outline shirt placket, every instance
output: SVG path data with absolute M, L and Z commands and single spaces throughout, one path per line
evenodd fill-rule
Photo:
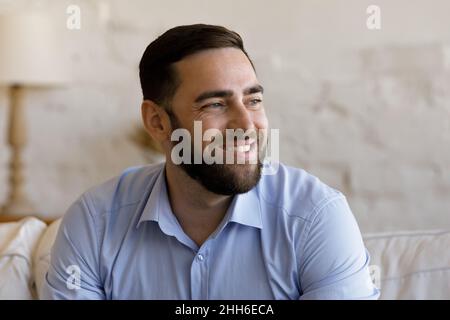
M 208 286 L 209 264 L 210 266 L 209 260 L 210 256 L 209 251 L 209 243 L 205 242 L 204 244 L 198 251 L 194 257 L 191 267 L 191 298 L 194 300 L 198 300 L 207 299 L 208 293 Z

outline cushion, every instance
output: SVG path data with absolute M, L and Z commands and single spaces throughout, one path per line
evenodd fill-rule
M 40 240 L 33 258 L 34 270 L 34 278 L 37 294 L 39 298 L 46 273 L 49 267 L 50 261 L 50 255 L 51 249 L 55 240 L 58 229 L 61 222 L 61 218 L 56 220 L 50 224 L 43 234 Z
M 378 269 L 381 276 L 380 282 L 381 290 L 380 299 L 450 299 L 450 231 L 415 231 L 413 232 L 397 232 L 388 234 L 366 235 L 364 239 L 365 244 L 371 255 L 371 265 Z
M 28 217 L 16 222 L 0 223 L 0 299 L 17 299 L 26 300 L 36 298 L 32 287 L 33 282 L 32 261 L 32 256 L 40 238 L 46 227 L 45 223 L 33 217 Z

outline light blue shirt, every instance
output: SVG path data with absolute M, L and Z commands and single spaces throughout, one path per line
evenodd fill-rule
M 369 255 L 363 243 L 359 228 L 344 196 L 305 171 L 281 165 L 275 175 L 263 175 L 259 183 L 250 192 L 235 196 L 221 224 L 199 248 L 183 231 L 171 209 L 167 192 L 164 164 L 127 169 L 122 175 L 84 193 L 69 209 L 63 219 L 52 251 L 51 261 L 42 293 L 43 299 L 377 299 L 380 291 L 373 286 L 368 269 Z

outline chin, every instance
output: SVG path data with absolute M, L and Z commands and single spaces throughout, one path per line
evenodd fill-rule
M 181 164 L 186 173 L 192 178 L 197 181 L 209 191 L 221 195 L 234 195 L 248 192 L 259 183 L 261 175 L 261 164 L 214 164 L 210 165 L 202 164 L 189 164 L 191 165 Z

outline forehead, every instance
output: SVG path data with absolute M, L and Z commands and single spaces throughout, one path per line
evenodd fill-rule
M 245 54 L 240 50 L 236 48 L 222 48 L 218 49 L 209 49 L 188 56 L 174 64 L 178 76 L 181 83 L 178 91 L 181 93 L 190 93 L 194 94 L 206 90 L 216 90 L 220 89 L 235 90 L 242 88 L 246 88 L 257 83 L 257 77 L 249 60 Z

